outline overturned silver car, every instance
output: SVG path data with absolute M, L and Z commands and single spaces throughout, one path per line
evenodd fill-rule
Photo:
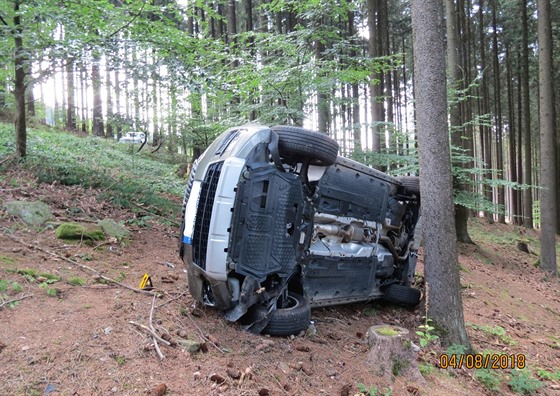
M 421 291 L 411 286 L 416 265 L 417 245 L 414 235 L 420 212 L 419 182 L 417 177 L 393 177 L 349 159 L 338 156 L 338 144 L 325 134 L 291 126 L 275 126 L 245 125 L 230 129 L 221 134 L 195 162 L 189 177 L 184 200 L 179 253 L 186 266 L 190 293 L 200 303 L 222 310 L 227 320 L 240 322 L 245 329 L 257 333 L 263 332 L 274 335 L 288 335 L 298 333 L 309 325 L 312 306 L 323 306 L 379 299 L 410 306 L 418 304 Z

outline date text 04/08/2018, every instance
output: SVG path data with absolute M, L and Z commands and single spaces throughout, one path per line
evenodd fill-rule
M 446 369 L 450 368 L 457 369 L 464 367 L 468 369 L 522 369 L 526 367 L 526 356 L 523 354 L 458 354 L 454 355 L 442 354 L 439 358 L 439 364 L 441 368 Z

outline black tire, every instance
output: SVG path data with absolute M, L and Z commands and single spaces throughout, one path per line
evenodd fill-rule
M 404 185 L 405 189 L 408 194 L 412 194 L 419 195 L 420 193 L 420 181 L 419 177 L 415 176 L 399 176 L 401 177 L 397 177 L 398 181 L 399 181 Z
M 285 308 L 277 308 L 275 312 L 270 317 L 267 325 L 261 332 L 275 336 L 287 336 L 296 334 L 307 329 L 310 323 L 311 315 L 311 307 L 308 301 L 302 296 L 298 294 L 289 292 L 288 298 L 289 302 L 289 306 Z
M 279 153 L 286 163 L 291 164 L 300 162 L 305 158 L 309 159 L 311 165 L 326 166 L 330 166 L 336 162 L 339 146 L 337 142 L 325 134 L 298 127 L 288 126 L 275 126 L 270 128 L 279 135 Z
M 412 287 L 398 284 L 394 284 L 387 287 L 384 292 L 383 300 L 392 303 L 399 304 L 412 307 L 418 305 L 420 301 L 421 296 L 421 292 L 417 289 Z

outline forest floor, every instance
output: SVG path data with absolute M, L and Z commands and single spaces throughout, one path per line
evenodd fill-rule
M 521 394 L 560 395 L 560 289 L 558 279 L 549 279 L 534 265 L 538 256 L 517 250 L 518 239 L 522 239 L 531 247 L 537 246 L 538 232 L 501 224 L 488 225 L 482 220 L 471 221 L 471 233 L 477 245 L 460 245 L 461 282 L 467 332 L 476 351 L 503 358 L 499 365 L 520 365 L 524 359 L 525 369 L 445 369 L 440 366 L 440 356 L 448 352 L 435 339 L 419 351 L 416 361 L 425 380 L 397 374 L 389 379 L 376 376 L 367 362 L 368 346 L 365 334 L 372 325 L 387 324 L 408 328 L 414 344 L 421 344 L 417 331 L 424 322 L 422 309 L 409 310 L 377 302 L 314 309 L 311 316 L 317 333 L 280 338 L 248 334 L 236 324 L 228 323 L 213 309 L 196 306 L 188 293 L 186 275 L 177 253 L 177 228 L 142 219 L 141 213 L 118 208 L 96 199 L 101 191 L 53 184 L 38 184 L 31 173 L 16 167 L 7 170 L 0 180 L 0 203 L 15 200 L 37 200 L 47 203 L 53 211 L 56 221 L 89 221 L 106 218 L 125 222 L 132 236 L 125 242 L 69 243 L 56 239 L 53 227 L 34 228 L 11 216 L 0 206 L 0 280 L 5 285 L 0 302 L 22 299 L 0 307 L 0 395 L 217 395 L 377 395 L 468 395 Z M 158 343 L 165 359 L 160 359 L 147 332 L 132 322 L 149 326 L 151 316 L 155 330 L 169 339 L 187 338 L 200 343 L 200 351 L 191 353 L 180 346 L 168 346 Z M 156 298 L 105 281 L 84 266 L 136 289 L 144 274 L 149 274 L 154 287 L 161 296 Z M 422 275 L 422 255 L 418 271 Z

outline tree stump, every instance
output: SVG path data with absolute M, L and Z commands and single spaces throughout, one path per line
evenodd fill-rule
M 396 376 L 403 376 L 410 380 L 424 384 L 425 380 L 420 373 L 417 366 L 417 352 L 413 349 L 413 345 L 410 339 L 410 334 L 408 330 L 401 327 L 390 325 L 378 325 L 370 327 L 367 333 L 367 337 L 370 348 L 366 361 L 366 364 L 371 367 L 376 375 L 384 377 L 387 381 L 393 381 Z

